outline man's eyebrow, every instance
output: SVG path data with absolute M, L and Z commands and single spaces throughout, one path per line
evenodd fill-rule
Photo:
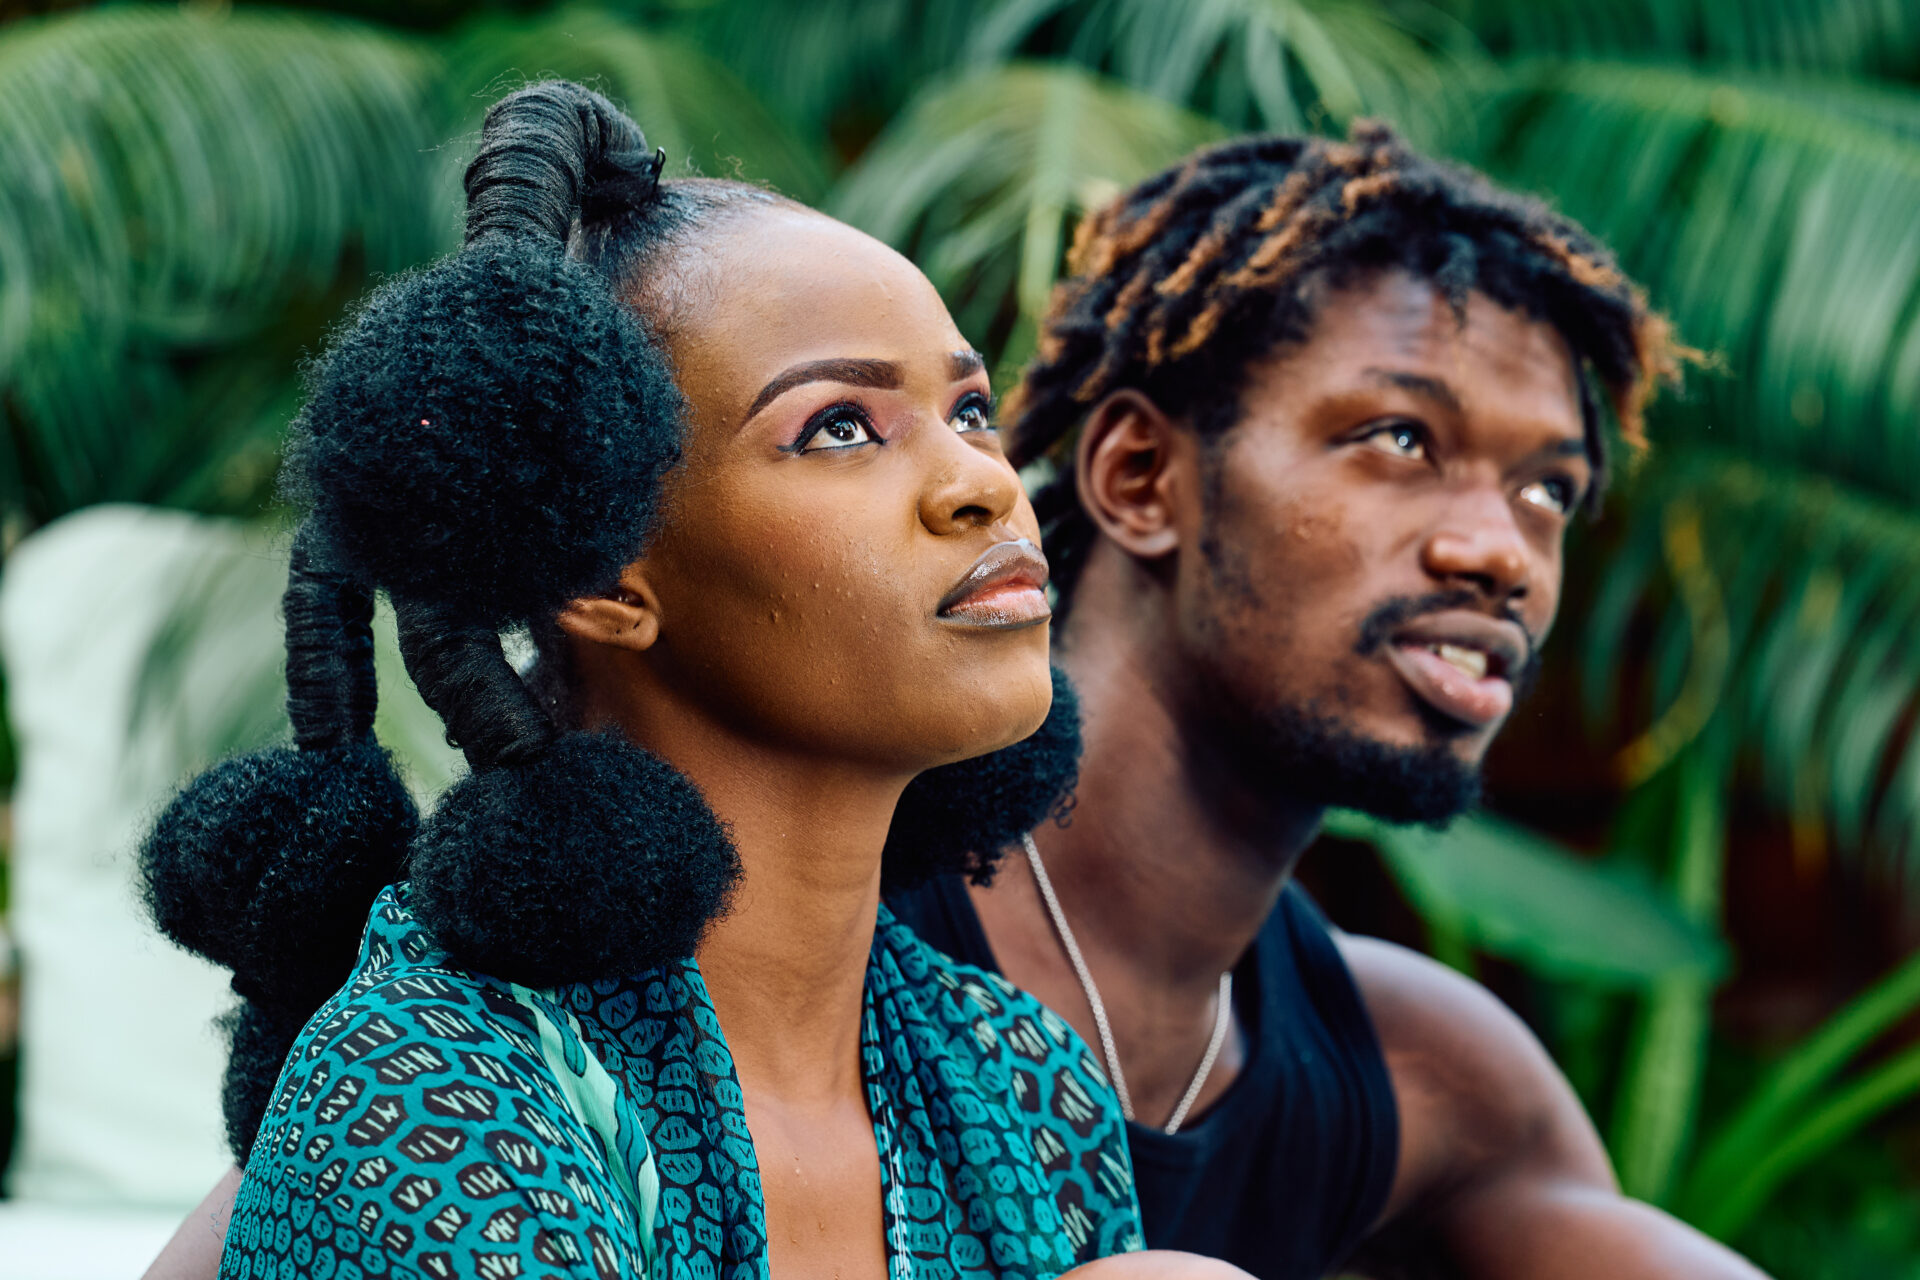
M 950 378 L 954 381 L 959 381 L 983 370 L 985 366 L 984 357 L 976 350 L 968 349 L 951 353 L 949 357 Z
M 1406 371 L 1374 367 L 1363 370 L 1363 375 L 1372 381 L 1392 386 L 1433 401 L 1455 413 L 1461 412 L 1462 408 L 1458 397 L 1444 380 Z
M 1537 448 L 1531 456 L 1540 459 L 1580 456 L 1591 458 L 1591 451 L 1589 443 L 1584 436 L 1577 438 L 1562 438 Z
M 742 421 L 751 419 L 777 397 L 798 386 L 817 381 L 831 381 L 879 389 L 897 389 L 902 383 L 901 370 L 895 362 L 880 359 L 831 358 L 794 365 L 771 379 L 756 396 Z

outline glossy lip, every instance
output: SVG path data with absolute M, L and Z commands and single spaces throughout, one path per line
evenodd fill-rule
M 1029 627 L 1052 617 L 1043 592 L 1050 575 L 1047 563 L 1039 549 L 1030 539 L 1020 538 L 997 543 L 980 556 L 956 584 L 940 600 L 935 611 L 942 620 L 968 625 L 993 628 Z
M 1417 618 L 1393 634 L 1388 645 L 1388 659 L 1416 695 L 1442 714 L 1471 727 L 1483 728 L 1502 720 L 1511 711 L 1513 696 L 1511 676 L 1521 669 L 1530 646 L 1525 632 L 1517 624 L 1466 611 L 1450 611 Z M 1476 681 L 1428 651 L 1428 646 L 1441 644 L 1474 649 L 1488 655 L 1488 675 Z

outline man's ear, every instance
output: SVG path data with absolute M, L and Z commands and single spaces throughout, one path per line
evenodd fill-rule
M 1168 417 L 1153 401 L 1135 389 L 1124 389 L 1107 396 L 1090 412 L 1076 447 L 1077 488 L 1082 506 L 1104 536 L 1135 558 L 1156 559 L 1175 551 L 1180 539 L 1179 503 L 1193 501 L 1195 446 L 1190 434 Z
M 660 624 L 659 602 L 647 579 L 642 562 L 635 562 L 624 569 L 616 587 L 606 595 L 580 598 L 569 603 L 557 616 L 556 623 L 563 632 L 579 639 L 644 652 L 658 639 Z

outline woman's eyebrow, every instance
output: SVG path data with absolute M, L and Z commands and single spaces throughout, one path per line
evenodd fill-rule
M 978 351 L 969 349 L 949 353 L 950 378 L 954 381 L 961 381 L 985 369 L 984 357 Z
M 777 375 L 764 386 L 752 402 L 743 419 L 750 420 L 771 401 L 795 387 L 817 381 L 832 381 L 879 389 L 896 389 L 903 383 L 900 367 L 894 362 L 882 359 L 831 358 L 794 365 Z

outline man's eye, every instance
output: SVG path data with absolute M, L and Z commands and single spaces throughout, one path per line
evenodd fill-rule
M 992 430 L 990 406 L 985 398 L 976 394 L 965 399 L 956 410 L 951 423 L 959 433 Z
M 791 451 L 796 452 L 828 451 L 879 442 L 878 434 L 863 413 L 851 406 L 841 406 L 830 410 L 816 418 L 807 428 Z
M 1562 477 L 1548 477 L 1525 486 L 1520 493 L 1522 500 L 1558 515 L 1566 515 L 1572 512 L 1578 497 L 1576 489 L 1572 482 Z
M 1405 423 L 1394 423 L 1382 426 L 1362 437 L 1362 442 L 1371 447 L 1398 457 L 1421 460 L 1429 457 L 1424 432 L 1417 426 Z

